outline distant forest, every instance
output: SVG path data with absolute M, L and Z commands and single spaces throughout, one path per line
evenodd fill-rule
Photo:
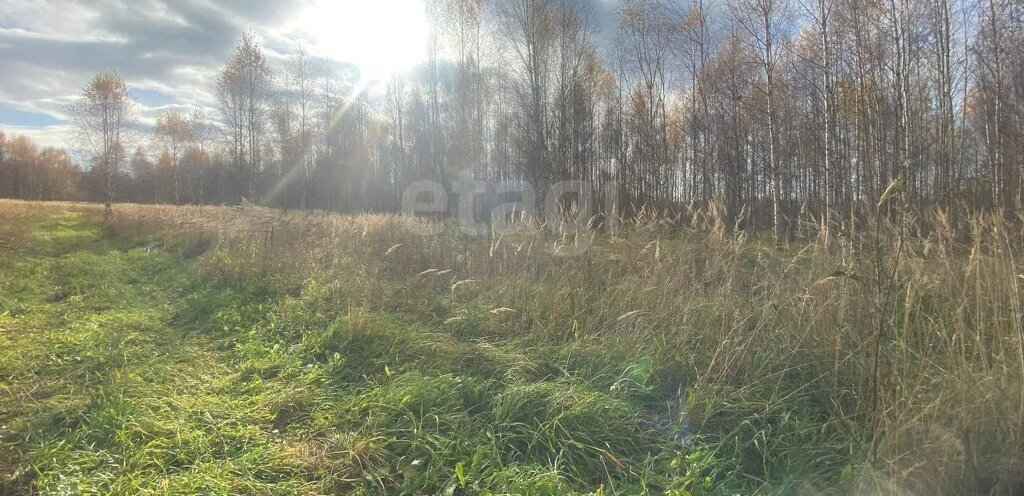
M 464 170 L 485 181 L 527 181 L 540 193 L 557 181 L 577 179 L 616 199 L 616 213 L 625 217 L 717 203 L 740 228 L 787 230 L 801 217 L 832 226 L 872 209 L 887 189 L 899 190 L 905 208 L 1021 209 L 1024 190 L 1024 4 L 1019 0 L 708 0 L 620 2 L 613 22 L 599 22 L 591 4 L 571 0 L 427 0 L 430 28 L 426 62 L 408 73 L 364 88 L 356 71 L 332 70 L 298 46 L 284 64 L 273 68 L 254 34 L 245 34 L 215 81 L 216 106 L 205 111 L 164 113 L 153 126 L 140 126 L 131 92 L 115 71 L 101 72 L 85 85 L 80 101 L 68 109 L 79 143 L 92 159 L 78 165 L 62 150 L 40 150 L 26 138 L 0 135 L 0 196 L 30 199 L 79 199 L 186 204 L 235 204 L 243 201 L 284 208 L 390 212 L 399 210 L 402 192 L 414 181 L 431 178 L 446 184 Z

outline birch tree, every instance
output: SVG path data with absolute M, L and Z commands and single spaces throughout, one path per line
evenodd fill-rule
M 97 73 L 85 87 L 78 101 L 71 105 L 69 111 L 79 144 L 92 152 L 95 166 L 100 168 L 102 175 L 102 201 L 105 207 L 106 215 L 110 215 L 114 198 L 114 180 L 124 159 L 128 130 L 135 118 L 137 106 L 126 85 L 116 71 Z

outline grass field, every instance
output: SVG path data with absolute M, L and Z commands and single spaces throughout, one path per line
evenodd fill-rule
M 106 221 L 96 205 L 0 202 L 0 493 L 356 494 L 737 494 L 1011 494 L 1024 491 L 1024 263 L 1022 218 L 980 217 L 953 222 L 941 215 L 849 233 L 829 249 L 801 237 L 782 247 L 725 229 L 713 212 L 695 212 L 688 226 L 666 229 L 653 222 L 598 236 L 582 256 L 553 255 L 560 238 L 526 233 L 471 238 L 449 227 L 437 235 L 417 236 L 399 216 L 281 213 L 261 208 L 118 206 Z

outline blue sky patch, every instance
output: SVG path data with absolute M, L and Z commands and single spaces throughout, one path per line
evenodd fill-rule
M 48 115 L 40 113 L 25 111 L 2 105 L 0 105 L 0 125 L 4 125 L 24 127 L 44 127 L 59 124 L 59 120 Z
M 157 107 L 164 106 L 176 103 L 177 100 L 172 96 L 158 90 L 150 89 L 132 89 L 131 92 L 134 97 L 140 102 L 149 107 Z

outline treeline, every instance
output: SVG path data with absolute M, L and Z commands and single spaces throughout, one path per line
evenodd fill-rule
M 558 180 L 579 179 L 614 197 L 618 215 L 719 201 L 732 219 L 747 227 L 784 230 L 802 214 L 830 225 L 872 208 L 887 188 L 898 187 L 909 207 L 1021 208 L 1024 184 L 1024 8 L 1019 0 L 746 0 L 620 1 L 610 26 L 596 10 L 597 4 L 567 0 L 427 0 L 431 32 L 426 63 L 373 88 L 362 87 L 357 72 L 335 68 L 297 48 L 280 67 L 272 67 L 253 35 L 244 35 L 216 82 L 216 113 L 165 113 L 138 150 L 120 135 L 91 140 L 95 157 L 91 169 L 108 171 L 111 198 L 146 202 L 233 203 L 243 200 L 289 208 L 395 211 L 407 185 L 423 178 L 446 183 L 465 170 L 484 180 L 527 180 L 539 193 Z M 115 74 L 101 74 L 85 91 L 118 88 Z M 79 104 L 76 122 L 85 135 L 101 126 L 85 118 L 90 110 Z
M 0 198 L 12 198 L 49 201 L 79 198 L 83 196 L 80 187 L 83 183 L 83 173 L 71 157 L 63 150 L 50 147 L 41 150 L 32 140 L 23 136 L 16 136 L 9 138 L 0 130 Z

